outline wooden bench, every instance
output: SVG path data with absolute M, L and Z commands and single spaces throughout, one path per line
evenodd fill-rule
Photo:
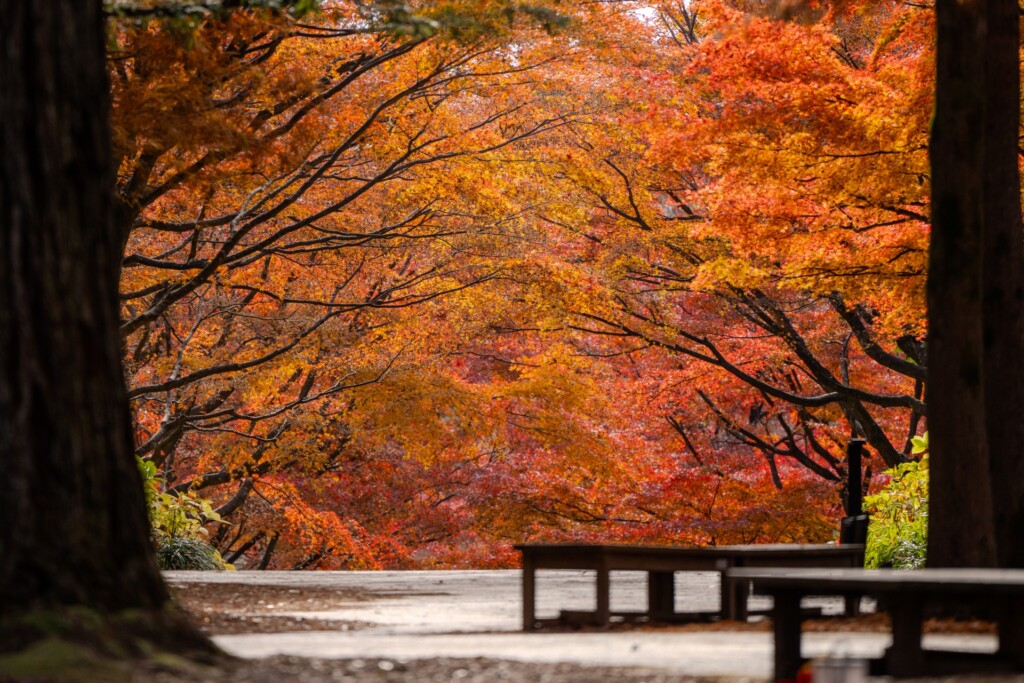
M 523 629 L 530 632 L 546 624 L 570 621 L 605 626 L 615 617 L 661 621 L 691 620 L 702 618 L 747 619 L 748 583 L 741 581 L 728 581 L 725 574 L 728 569 L 739 567 L 863 567 L 863 545 L 823 545 L 774 544 L 695 547 L 559 544 L 524 544 L 515 546 L 523 555 Z M 592 612 L 562 612 L 557 619 L 537 619 L 535 610 L 536 590 L 536 572 L 540 569 L 567 569 L 594 570 L 596 574 L 596 609 Z M 720 610 L 712 614 L 675 613 L 675 571 L 717 571 L 722 578 Z M 611 613 L 609 572 L 617 570 L 645 571 L 648 575 L 648 602 L 646 611 Z
M 959 673 L 979 673 L 997 671 L 1024 671 L 1024 570 L 946 569 L 907 570 L 807 569 L 763 569 L 735 568 L 728 571 L 730 579 L 752 583 L 755 590 L 772 595 L 775 645 L 774 676 L 776 681 L 793 681 L 801 664 L 801 598 L 808 595 L 838 595 L 853 594 L 874 596 L 890 615 L 892 622 L 892 643 L 881 660 L 872 663 L 872 674 L 902 678 Z M 996 653 L 986 654 L 924 650 L 922 646 L 922 621 L 925 608 L 931 605 L 943 606 L 964 605 L 980 607 L 997 620 L 1000 646 Z

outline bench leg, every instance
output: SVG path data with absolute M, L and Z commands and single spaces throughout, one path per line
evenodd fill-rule
M 998 613 L 998 623 L 999 645 L 998 654 L 1011 660 L 1015 669 L 1019 672 L 1024 670 L 1024 600 L 1018 600 L 1004 606 Z
M 848 594 L 844 596 L 844 616 L 849 617 L 854 617 L 859 616 L 860 612 L 861 597 L 859 594 L 855 595 Z
M 596 582 L 597 594 L 596 599 L 597 603 L 594 618 L 595 625 L 600 626 L 607 626 L 610 621 L 610 588 L 609 571 L 606 564 L 603 559 L 598 564 Z
M 749 581 L 740 581 L 732 580 L 729 589 L 729 609 L 725 616 L 726 619 L 741 621 L 746 621 L 748 618 L 748 603 L 750 591 L 750 585 Z
M 718 617 L 733 622 L 746 622 L 746 600 L 751 596 L 751 584 L 747 581 L 737 581 L 728 577 L 729 568 L 735 566 L 739 567 L 744 566 L 743 562 L 721 559 L 714 563 L 717 565 L 719 586 Z
M 522 571 L 523 627 L 524 631 L 534 631 L 536 627 L 535 599 L 536 597 L 535 580 L 535 566 L 532 560 L 524 555 Z
M 794 681 L 803 662 L 801 654 L 801 625 L 802 615 L 800 607 L 801 592 L 781 591 L 773 595 L 773 608 L 772 613 L 774 637 L 774 681 Z
M 921 601 L 909 597 L 902 599 L 894 599 L 889 606 L 889 610 L 892 622 L 892 644 L 885 654 L 886 673 L 897 678 L 921 676 L 925 674 L 924 653 L 922 647 L 922 623 L 923 611 Z
M 671 618 L 675 612 L 674 572 L 668 571 L 648 571 L 648 615 L 653 621 L 658 619 L 665 620 Z
M 750 590 L 749 581 L 729 579 L 727 575 L 728 566 L 720 562 L 719 572 L 720 578 L 720 619 L 746 621 L 748 617 L 747 608 Z

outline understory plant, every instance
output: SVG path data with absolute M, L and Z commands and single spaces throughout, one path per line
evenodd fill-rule
M 163 490 L 163 481 L 153 463 L 138 458 L 137 462 L 143 478 L 153 540 L 161 569 L 221 570 L 231 568 L 223 559 L 219 552 L 207 541 L 208 532 L 204 525 L 209 521 L 223 521 L 209 501 L 191 492 L 172 494 Z
M 865 498 L 864 508 L 870 515 L 870 519 L 865 554 L 865 566 L 869 568 L 890 567 L 901 569 L 923 568 L 926 558 L 928 514 L 928 432 L 913 439 L 913 454 L 920 455 L 920 459 L 899 465 L 885 472 L 892 477 L 890 483 L 878 493 Z

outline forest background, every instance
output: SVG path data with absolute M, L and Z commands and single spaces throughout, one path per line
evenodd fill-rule
M 122 330 L 139 454 L 169 495 L 210 499 L 209 539 L 236 567 L 269 568 L 499 567 L 514 564 L 513 543 L 528 540 L 612 540 L 708 544 L 832 540 L 841 517 L 846 441 L 856 435 L 869 443 L 869 475 L 907 460 L 924 425 L 924 291 L 928 234 L 928 119 L 932 110 L 934 11 L 916 2 L 848 2 L 822 7 L 728 0 L 690 2 L 410 3 L 410 8 L 325 1 L 318 12 L 293 15 L 255 10 L 163 17 L 151 9 L 113 9 L 109 52 L 123 237 Z

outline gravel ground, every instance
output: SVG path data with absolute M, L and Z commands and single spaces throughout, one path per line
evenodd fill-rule
M 302 589 L 263 585 L 200 583 L 170 584 L 179 601 L 200 628 L 209 635 L 225 635 L 247 633 L 277 633 L 320 630 L 345 631 L 364 627 L 360 622 L 286 616 L 279 612 L 306 612 L 329 611 L 341 603 L 362 602 L 371 598 L 363 591 L 311 587 Z
M 173 672 L 148 667 L 138 670 L 131 683 L 500 683 L 754 683 L 751 679 L 696 678 L 672 675 L 661 671 L 630 668 L 586 667 L 567 664 L 543 664 L 485 659 L 458 659 L 436 658 L 402 662 L 384 659 L 325 660 L 288 657 L 273 657 L 269 659 L 234 661 L 217 669 L 197 669 L 191 673 Z M 1024 676 L 976 676 L 972 675 L 906 680 L 900 683 L 1024 683 Z M 890 683 L 890 678 L 870 680 L 880 683 Z
M 428 683 L 614 683 L 712 683 L 713 679 L 700 679 L 676 676 L 662 671 L 628 668 L 602 668 L 563 664 L 544 664 L 484 659 L 425 659 L 402 662 L 385 659 L 324 660 L 287 657 L 274 657 L 269 659 L 237 661 L 216 670 L 197 670 L 191 673 L 161 671 L 149 668 L 138 671 L 133 681 L 140 683 Z

